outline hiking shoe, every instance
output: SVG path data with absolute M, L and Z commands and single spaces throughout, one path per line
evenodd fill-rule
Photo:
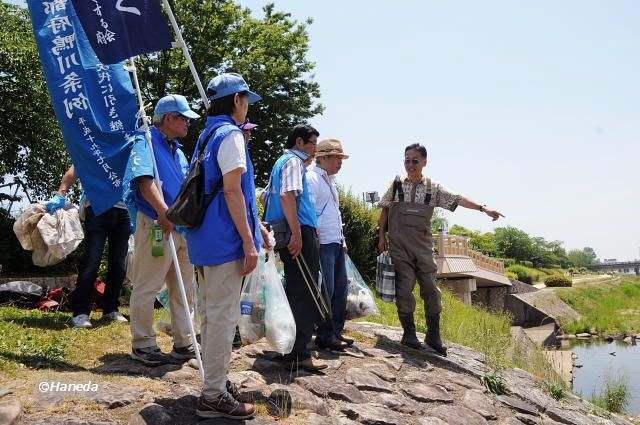
M 91 322 L 88 315 L 84 314 L 80 314 L 73 317 L 71 321 L 72 323 L 74 328 L 91 328 L 92 326 Z
M 232 396 L 236 400 L 241 403 L 254 403 L 254 397 L 250 394 L 244 394 L 240 392 L 240 387 L 236 384 L 227 379 L 226 385 L 226 389 Z
M 309 372 L 315 373 L 327 368 L 329 366 L 320 360 L 309 357 L 309 358 L 297 362 L 297 368 L 305 370 Z
M 213 399 L 207 399 L 203 396 L 199 397 L 197 404 L 196 414 L 202 418 L 208 418 L 225 417 L 233 419 L 247 419 L 253 416 L 255 412 L 255 406 L 252 404 L 238 402 L 229 392 L 225 392 Z
M 101 319 L 105 321 L 112 322 L 121 322 L 125 323 L 128 322 L 128 319 L 118 311 L 114 311 L 106 314 L 103 314 Z
M 188 360 L 196 358 L 195 350 L 192 344 L 185 347 L 179 347 L 179 348 L 174 345 L 172 350 L 169 355 L 177 360 Z
M 153 346 L 155 347 L 137 348 L 133 348 L 130 357 L 135 360 L 139 361 L 148 366 L 157 366 L 165 364 L 173 364 L 172 358 L 168 355 L 162 352 L 159 347 Z

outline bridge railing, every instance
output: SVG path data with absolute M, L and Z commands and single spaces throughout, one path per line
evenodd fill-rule
M 503 262 L 474 250 L 469 247 L 469 240 L 467 237 L 455 235 L 444 235 L 443 241 L 444 256 L 451 255 L 468 256 L 473 260 L 477 267 L 495 272 L 500 274 L 504 274 L 505 270 Z M 434 235 L 434 239 L 436 242 L 436 249 L 439 254 L 440 252 L 440 235 Z

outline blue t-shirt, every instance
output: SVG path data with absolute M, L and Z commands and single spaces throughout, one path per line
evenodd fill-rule
M 164 200 L 167 206 L 171 206 L 178 194 L 189 169 L 189 164 L 181 149 L 181 145 L 175 140 L 169 141 L 157 128 L 152 127 L 150 131 L 159 177 L 162 182 L 162 192 Z M 131 155 L 126 172 L 125 181 L 130 181 L 132 198 L 138 210 L 152 219 L 157 219 L 157 213 L 143 197 L 137 185 L 136 179 L 145 176 L 154 178 L 153 165 L 151 151 L 145 138 L 140 138 L 133 144 Z

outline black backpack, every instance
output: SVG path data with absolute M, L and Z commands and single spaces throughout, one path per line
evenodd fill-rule
M 212 200 L 219 192 L 222 187 L 222 178 L 216 185 L 210 194 L 205 194 L 204 167 L 204 160 L 206 147 L 209 141 L 220 127 L 229 123 L 223 122 L 214 127 L 209 133 L 200 145 L 198 152 L 194 152 L 195 161 L 191 166 L 187 175 L 173 204 L 169 208 L 166 214 L 168 219 L 174 224 L 180 226 L 193 228 L 199 226 L 202 222 L 207 209 Z

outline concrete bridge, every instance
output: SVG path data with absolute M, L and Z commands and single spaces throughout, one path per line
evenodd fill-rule
M 587 268 L 593 271 L 608 272 L 613 272 L 621 274 L 631 274 L 640 275 L 640 259 L 635 261 L 619 262 L 615 262 L 603 263 L 590 266 Z

